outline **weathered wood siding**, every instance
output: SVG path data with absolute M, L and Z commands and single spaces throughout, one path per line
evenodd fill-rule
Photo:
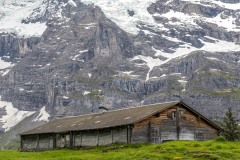
M 30 135 L 26 136 L 23 136 L 22 139 L 22 148 L 24 149 L 33 148 L 37 148 L 38 142 L 37 144 L 38 135 Z
M 83 132 L 82 135 L 82 141 L 81 146 L 97 146 L 97 131 L 90 131 L 88 132 Z
M 209 140 L 214 139 L 217 135 L 218 137 L 218 131 L 211 126 L 207 123 L 200 117 L 199 117 L 192 113 L 188 110 L 183 108 L 184 107 L 179 107 L 180 109 L 180 120 L 179 122 L 181 127 L 180 130 L 180 137 L 183 139 L 190 139 L 191 141 L 194 136 L 195 141 L 196 140 Z M 189 137 L 192 137 L 191 139 Z M 191 136 L 190 135 L 191 133 Z
M 40 135 L 36 134 L 38 135 L 32 135 L 22 136 L 21 139 L 22 143 L 21 141 L 21 146 L 22 150 L 40 149 L 49 149 L 53 148 L 54 141 L 53 134 L 38 134 Z
M 128 142 L 128 138 L 127 133 L 128 135 L 127 126 L 123 126 L 125 127 L 117 127 L 109 129 L 104 129 L 88 131 L 83 131 L 73 132 L 73 145 L 74 147 L 85 146 L 91 146 L 106 145 L 114 143 L 126 143 Z
M 123 126 L 121 127 L 117 127 L 113 128 L 96 130 L 86 131 L 79 131 L 62 133 L 50 134 L 43 134 L 37 135 L 21 136 L 21 149 L 23 150 L 27 150 L 42 149 L 40 150 L 48 149 L 61 148 L 65 147 L 68 148 L 72 147 L 91 146 L 106 145 L 114 143 L 128 143 L 129 139 L 130 133 L 127 126 Z
M 135 124 L 132 130 L 132 139 L 131 139 L 133 143 L 140 142 L 144 142 L 159 143 L 166 140 L 207 140 L 215 138 L 218 134 L 217 130 L 204 121 L 204 120 L 197 116 L 189 110 L 182 106 L 176 106 L 172 107 L 167 110 L 163 111 L 159 114 L 157 114 L 139 122 Z M 173 116 L 173 112 L 179 113 L 178 118 Z
M 99 140 L 98 145 L 102 146 L 105 145 L 112 144 L 113 143 L 112 138 L 112 134 L 111 130 L 105 129 L 107 130 L 103 130 L 99 131 Z
M 53 148 L 53 135 L 51 134 L 43 134 L 39 135 L 39 148 L 42 149 L 48 149 Z
M 113 143 L 127 143 L 127 127 L 120 127 L 122 128 L 116 127 L 118 128 L 114 128 L 112 131 L 113 137 Z
M 56 146 L 57 148 L 70 147 L 70 133 L 57 133 L 56 136 Z

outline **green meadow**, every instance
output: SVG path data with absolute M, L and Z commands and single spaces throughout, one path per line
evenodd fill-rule
M 36 152 L 21 152 L 14 150 L 6 150 L 0 151 L 0 160 L 96 160 L 159 160 L 240 160 L 240 142 L 231 142 L 212 140 L 214 141 L 172 141 L 160 144 L 117 144 L 109 146 L 101 147 L 90 148 L 86 148 L 75 150 L 65 149 L 52 151 Z

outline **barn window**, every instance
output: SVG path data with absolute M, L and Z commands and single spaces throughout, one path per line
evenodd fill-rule
M 172 119 L 175 119 L 176 117 L 176 111 L 173 111 L 172 114 Z
M 160 113 L 156 113 L 158 114 L 154 115 L 158 118 L 160 117 Z
M 204 134 L 201 132 L 196 132 L 195 135 L 195 139 L 198 140 L 204 140 Z

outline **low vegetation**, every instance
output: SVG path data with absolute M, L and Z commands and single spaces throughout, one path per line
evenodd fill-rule
M 121 160 L 160 160 L 223 160 L 240 160 L 240 142 L 227 142 L 224 138 L 220 137 L 215 140 L 211 141 L 174 141 L 168 142 L 161 144 L 131 144 L 125 145 L 121 144 L 108 146 L 104 147 L 88 148 L 77 150 L 69 150 L 65 149 L 61 150 L 40 152 L 28 152 L 10 151 L 6 150 L 4 151 L 0 151 L 0 159 L 7 160 L 95 160 L 93 159 L 102 160 L 114 160 L 112 159 Z

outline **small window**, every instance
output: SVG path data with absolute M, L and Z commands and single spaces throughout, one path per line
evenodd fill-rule
M 196 132 L 195 135 L 195 140 L 204 140 L 204 134 L 201 132 Z
M 175 119 L 176 117 L 176 111 L 173 111 L 172 114 L 172 119 Z
M 158 119 L 160 117 L 160 113 L 157 113 L 156 116 Z

